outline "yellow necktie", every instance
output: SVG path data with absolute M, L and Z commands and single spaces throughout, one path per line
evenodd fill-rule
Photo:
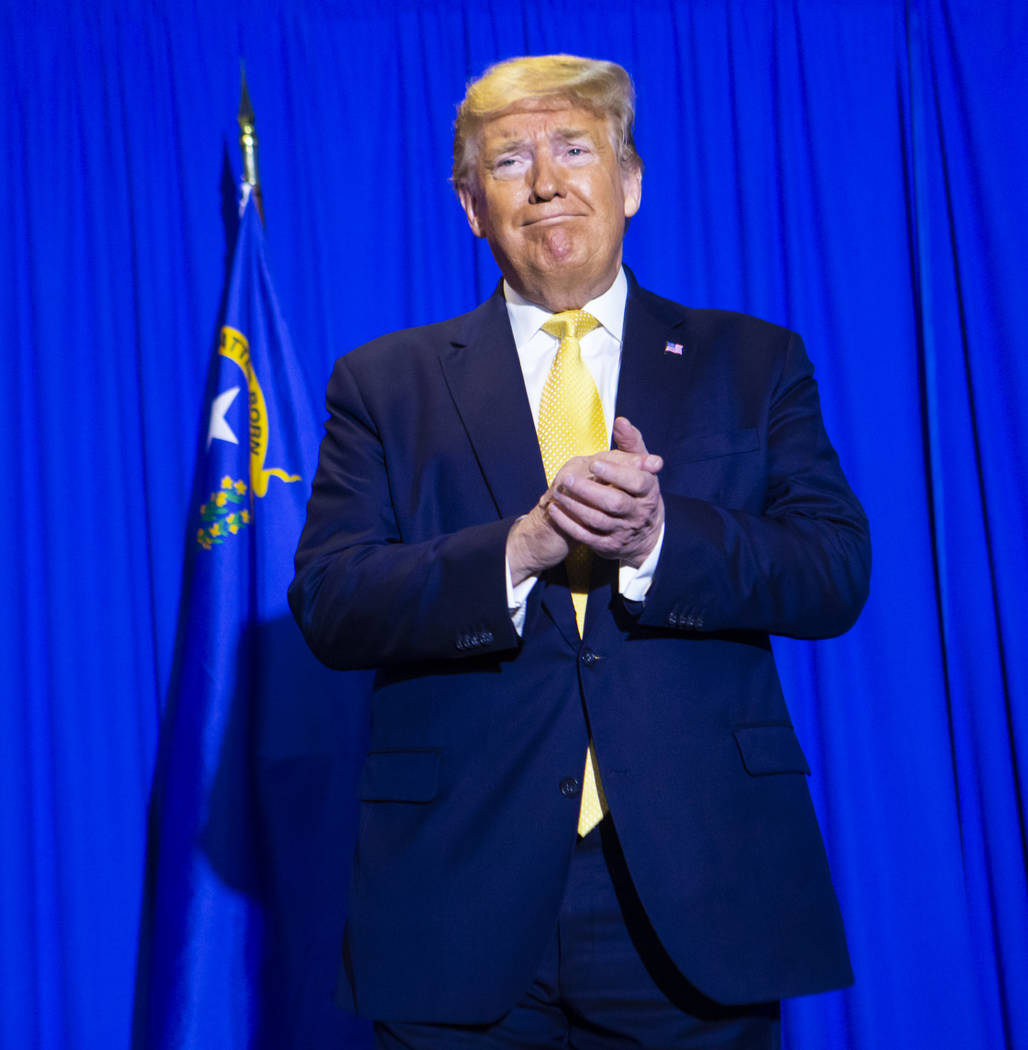
M 559 339 L 559 347 L 542 393 L 537 431 L 547 482 L 551 483 L 560 468 L 572 457 L 594 454 L 609 447 L 607 426 L 599 393 L 591 373 L 582 360 L 579 338 L 600 325 L 596 318 L 582 310 L 570 310 L 555 315 L 542 326 L 543 330 Z M 594 745 L 590 739 L 583 776 L 578 833 L 582 837 L 598 824 L 608 809 L 593 759 Z M 590 556 L 588 549 L 580 545 L 572 548 L 565 563 L 580 636 L 583 631 L 589 586 Z

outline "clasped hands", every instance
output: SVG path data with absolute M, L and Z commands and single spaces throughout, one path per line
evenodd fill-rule
M 639 567 L 654 548 L 664 523 L 664 507 L 657 475 L 664 463 L 661 457 L 647 451 L 640 431 L 624 417 L 616 418 L 613 429 L 614 449 L 567 460 L 534 508 L 516 522 L 508 534 L 506 552 L 513 585 L 562 562 L 575 542 L 583 544 L 597 556 Z

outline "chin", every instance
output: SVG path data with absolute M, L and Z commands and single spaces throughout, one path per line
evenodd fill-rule
M 571 272 L 595 266 L 595 254 L 588 247 L 577 242 L 562 240 L 555 242 L 549 242 L 543 245 L 537 255 L 539 272 L 553 274 L 564 272 Z

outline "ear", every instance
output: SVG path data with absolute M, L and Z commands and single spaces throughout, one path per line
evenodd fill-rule
M 462 185 L 457 188 L 458 197 L 465 213 L 470 227 L 475 236 L 480 238 L 484 237 L 484 228 L 474 191 L 466 185 Z
M 622 183 L 624 199 L 624 210 L 625 218 L 628 219 L 635 215 L 641 205 L 642 179 L 641 167 L 635 163 L 626 171 L 622 171 Z

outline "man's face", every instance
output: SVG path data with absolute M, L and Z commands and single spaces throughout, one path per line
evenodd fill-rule
M 621 245 L 626 219 L 636 213 L 641 199 L 641 173 L 637 168 L 624 170 L 619 163 L 611 141 L 608 120 L 587 110 L 552 101 L 520 104 L 485 124 L 480 132 L 475 184 L 460 191 L 460 198 L 474 234 L 487 240 L 504 276 L 522 296 L 553 311 L 580 307 L 610 286 L 621 263 Z

